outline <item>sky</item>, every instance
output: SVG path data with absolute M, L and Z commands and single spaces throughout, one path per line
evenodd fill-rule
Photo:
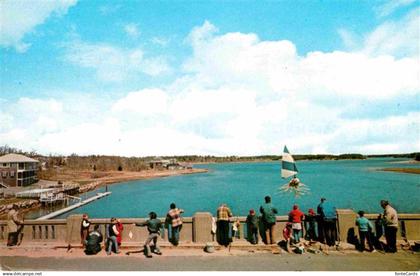
M 179 0 L 175 1 L 23 0 L 1 0 L 0 5 L 0 144 L 45 154 L 95 154 L 133 156 L 189 155 L 244 155 L 282 154 L 283 146 L 287 145 L 291 153 L 322 154 L 360 153 L 365 154 L 420 152 L 420 1 L 409 0 L 379 1 L 314 1 L 193 1 Z

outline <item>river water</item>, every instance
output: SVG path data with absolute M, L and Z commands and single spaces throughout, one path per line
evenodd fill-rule
M 227 203 L 235 215 L 246 215 L 251 208 L 258 210 L 266 195 L 270 195 L 274 204 L 279 210 L 280 214 L 287 214 L 295 202 L 305 211 L 317 206 L 321 197 L 325 197 L 338 208 L 347 208 L 374 213 L 383 212 L 378 202 L 382 199 L 387 199 L 401 213 L 420 213 L 420 175 L 380 171 L 379 168 L 394 167 L 420 167 L 419 164 L 398 163 L 409 159 L 378 158 L 364 160 L 312 161 L 303 161 L 297 162 L 300 181 L 310 187 L 310 194 L 297 198 L 290 194 L 284 194 L 278 193 L 278 188 L 287 181 L 280 178 L 280 162 L 206 164 L 194 166 L 209 169 L 208 173 L 188 175 L 133 181 L 110 185 L 111 195 L 60 216 L 59 218 L 64 218 L 71 214 L 79 213 L 87 213 L 93 218 L 126 217 L 146 217 L 149 211 L 155 211 L 160 217 L 165 215 L 171 202 L 175 202 L 179 206 L 185 210 L 185 216 L 192 216 L 195 212 L 206 211 L 214 214 L 220 203 Z M 37 217 L 46 210 L 29 213 L 27 217 Z M 101 188 L 84 196 L 94 195 L 105 188 Z

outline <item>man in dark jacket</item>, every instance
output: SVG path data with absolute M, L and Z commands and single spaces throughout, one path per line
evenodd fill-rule
M 272 205 L 270 196 L 266 196 L 265 199 L 265 204 L 264 204 L 260 207 L 260 211 L 262 215 L 262 218 L 266 235 L 266 243 L 269 244 L 275 244 L 274 237 L 274 232 L 276 221 L 276 215 L 278 212 L 276 208 Z
M 334 205 L 333 205 L 328 201 L 324 198 L 321 198 L 321 202 L 318 206 L 317 208 L 317 212 L 320 218 L 320 223 L 321 221 L 323 231 L 323 235 L 328 246 L 333 246 L 335 245 L 337 240 L 338 240 L 337 228 L 337 220 L 336 209 Z
M 148 258 L 152 258 L 150 245 L 153 240 L 154 248 L 154 250 L 153 250 L 155 254 L 160 255 L 162 254 L 159 247 L 157 243 L 158 238 L 160 235 L 160 230 L 162 226 L 162 223 L 159 218 L 158 220 L 155 212 L 150 212 L 149 215 L 150 219 L 145 222 L 139 223 L 135 223 L 136 226 L 138 226 L 142 227 L 147 226 L 148 232 L 149 230 L 149 235 L 145 242 L 144 246 L 145 248 L 145 253 Z
M 95 255 L 99 252 L 101 251 L 101 242 L 103 241 L 103 237 L 99 230 L 99 225 L 95 225 L 94 228 L 94 230 L 89 233 L 85 242 L 85 248 L 86 246 L 85 253 L 87 255 Z

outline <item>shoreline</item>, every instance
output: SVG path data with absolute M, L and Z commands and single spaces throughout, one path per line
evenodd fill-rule
M 225 164 L 246 163 L 261 163 L 280 162 L 280 164 L 282 160 L 280 155 L 280 159 L 268 159 L 250 160 L 230 161 L 216 162 L 218 161 L 196 162 L 191 162 L 189 163 L 195 165 L 216 164 Z M 377 157 L 355 158 L 317 158 L 319 159 L 312 158 L 314 159 L 308 158 L 300 159 L 295 157 L 295 162 L 308 161 L 308 162 L 317 161 L 343 161 L 347 160 L 354 161 L 360 161 L 378 158 L 384 158 L 382 157 Z M 392 163 L 399 164 L 397 163 L 404 164 L 420 164 L 420 161 L 409 159 L 410 160 L 398 161 L 394 161 L 390 163 Z M 387 158 L 400 158 L 398 157 L 384 157 Z M 401 157 L 404 158 L 406 157 Z
M 153 171 L 151 174 L 150 171 L 138 172 L 131 172 L 125 173 L 120 176 L 115 176 L 100 178 L 91 182 L 97 182 L 96 188 L 99 187 L 125 182 L 139 180 L 144 180 L 156 178 L 175 176 L 193 174 L 202 173 L 206 173 L 210 170 L 206 169 L 200 169 L 195 168 L 191 169 L 173 170 L 157 171 Z

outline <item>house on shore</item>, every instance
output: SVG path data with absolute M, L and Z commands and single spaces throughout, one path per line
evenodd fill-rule
M 6 186 L 11 187 L 16 187 L 27 186 L 32 184 L 38 182 L 38 177 L 39 161 L 20 154 L 9 154 L 0 156 L 0 183 Z
M 185 169 L 186 167 L 182 164 L 181 164 L 175 159 L 163 160 L 165 159 L 154 159 L 156 160 L 149 161 L 149 167 L 152 169 L 165 169 L 170 170 Z

